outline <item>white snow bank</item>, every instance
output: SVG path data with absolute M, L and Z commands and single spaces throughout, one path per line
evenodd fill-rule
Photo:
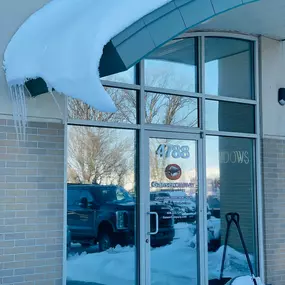
M 49 87 L 74 98 L 80 99 L 94 107 L 102 111 L 112 112 L 116 110 L 112 101 L 101 85 L 98 68 L 104 45 L 113 37 L 140 18 L 170 1 L 171 0 L 95 0 L 52 0 L 41 9 L 32 15 L 19 29 L 11 40 L 4 54 L 4 66 L 6 73 L 6 78 L 9 85 L 22 85 L 28 79 L 41 77 L 45 80 Z
M 127 247 L 124 248 L 118 247 L 116 249 L 101 253 L 83 254 L 74 256 L 68 259 L 67 266 L 67 273 L 68 279 L 78 281 L 93 282 L 106 285 L 129 284 L 134 284 L 135 276 L 135 248 Z M 189 240 L 194 236 L 190 236 L 191 228 L 186 224 L 175 225 L 176 234 L 172 245 L 151 249 L 151 276 L 153 285 L 173 285 L 177 284 L 184 285 L 197 285 L 197 250 L 189 247 Z M 248 274 L 248 267 L 244 255 L 228 247 L 224 275 L 228 277 L 234 277 Z M 209 253 L 209 279 L 219 278 L 223 250 L 222 246 L 216 253 Z
M 254 285 L 254 284 L 253 280 L 251 276 L 240 276 L 242 277 L 238 277 L 233 281 L 231 282 L 233 283 L 228 282 L 227 284 L 236 285 Z M 260 279 L 261 278 L 256 278 L 257 284 L 258 285 L 263 285 L 263 284 Z
M 215 240 L 220 238 L 221 232 L 221 220 L 212 216 L 207 222 L 208 233 L 208 237 L 209 241 L 211 240 Z

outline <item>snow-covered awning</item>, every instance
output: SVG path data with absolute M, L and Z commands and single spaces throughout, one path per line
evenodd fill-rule
M 12 99 L 22 93 L 21 103 L 24 99 L 24 92 L 18 92 L 18 86 L 22 86 L 29 80 L 40 78 L 44 80 L 48 88 L 83 101 L 99 110 L 111 112 L 115 111 L 115 107 L 111 99 L 100 83 L 99 66 L 101 58 L 100 74 L 103 76 L 127 69 L 151 52 L 184 31 L 223 12 L 257 0 L 233 0 L 229 1 L 217 0 L 98 0 L 52 0 L 41 9 L 32 15 L 19 29 L 11 40 L 4 55 L 4 66 L 8 84 L 11 88 Z M 18 108 L 22 112 L 21 116 L 25 115 L 23 110 Z

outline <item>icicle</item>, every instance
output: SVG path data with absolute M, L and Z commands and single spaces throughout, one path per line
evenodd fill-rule
M 64 120 L 64 115 L 60 106 L 51 88 L 49 88 L 49 92 L 52 96 L 55 103 L 56 104 L 61 115 L 63 120 Z
M 27 116 L 27 109 L 26 102 L 24 85 L 21 85 L 17 84 L 15 85 L 11 85 L 10 88 L 10 98 L 12 103 L 13 113 L 14 124 L 16 132 L 17 140 L 20 141 L 25 141 L 26 139 Z

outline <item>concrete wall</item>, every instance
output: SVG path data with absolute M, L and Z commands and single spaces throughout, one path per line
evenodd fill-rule
M 262 157 L 264 209 L 264 215 L 265 261 L 265 271 L 268 283 L 277 284 L 285 284 L 285 225 L 285 213 L 284 209 L 285 201 L 285 139 L 285 108 L 278 104 L 278 89 L 285 86 L 285 54 L 284 43 L 265 38 L 261 38 L 261 81 L 262 103 L 262 119 L 263 123 L 262 127 L 263 135 L 262 142 L 263 146 L 262 153 Z
M 284 124 L 285 116 L 285 107 L 282 107 L 278 102 L 278 89 L 281 87 L 285 87 L 285 46 L 283 42 L 281 42 L 262 37 L 261 40 L 261 67 L 262 71 L 260 80 L 261 78 L 262 106 L 263 136 L 267 137 L 278 137 L 282 138 L 285 137 L 285 128 Z

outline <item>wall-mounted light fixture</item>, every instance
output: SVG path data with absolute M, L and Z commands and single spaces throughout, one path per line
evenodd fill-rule
M 280 88 L 278 92 L 278 101 L 280 105 L 284 106 L 285 104 L 285 88 Z

